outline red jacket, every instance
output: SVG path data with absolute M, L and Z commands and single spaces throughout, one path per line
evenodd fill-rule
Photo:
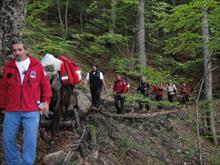
M 188 86 L 184 86 L 182 85 L 180 89 L 180 94 L 183 96 L 188 96 L 190 93 L 190 88 Z
M 163 88 L 159 86 L 154 86 L 153 88 L 153 92 L 155 92 L 157 96 L 163 96 L 164 92 Z
M 126 81 L 123 79 L 117 80 L 119 79 L 117 79 L 114 84 L 113 91 L 118 94 L 125 94 L 127 92 Z
M 6 111 L 11 112 L 20 111 L 24 112 L 37 111 L 39 110 L 39 103 L 42 102 L 46 102 L 50 103 L 50 100 L 52 95 L 50 83 L 48 77 L 45 72 L 43 67 L 40 62 L 36 59 L 32 57 L 30 57 L 30 64 L 28 69 L 26 73 L 22 84 L 21 84 L 19 71 L 16 65 L 15 60 L 11 60 L 5 65 L 3 73 L 3 79 L 1 83 L 2 84 L 1 91 L 1 100 L 3 100 L 1 103 L 0 107 L 5 109 Z

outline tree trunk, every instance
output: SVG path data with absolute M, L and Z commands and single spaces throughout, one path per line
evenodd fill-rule
M 83 0 L 80 0 L 80 31 L 82 34 L 83 30 Z
M 64 36 L 65 34 L 65 30 L 63 20 L 61 14 L 60 2 L 61 1 L 57 0 L 57 3 L 58 7 L 57 5 L 58 11 L 58 13 L 61 26 L 63 34 Z
M 68 5 L 69 1 L 67 0 L 66 2 L 65 15 L 65 36 L 64 37 L 66 38 L 68 34 Z
M 137 44 L 138 44 L 137 47 L 138 51 L 137 51 L 139 59 L 140 64 L 146 67 L 146 63 L 145 46 L 145 29 L 144 22 L 145 24 L 144 9 L 144 0 L 139 0 L 138 17 L 139 17 L 138 20 L 138 29 Z
M 208 106 L 207 119 L 209 129 L 211 132 L 213 139 L 215 145 L 217 145 L 217 140 L 215 124 L 214 113 L 213 105 L 212 100 L 213 102 L 212 85 L 212 80 L 211 61 L 211 55 L 208 44 L 209 40 L 208 20 L 208 18 L 207 9 L 205 9 L 203 13 L 202 32 L 204 46 L 203 46 L 204 64 L 204 77 L 205 93 L 205 97 L 208 102 Z
M 176 0 L 172 0 L 172 6 L 175 7 L 176 5 Z
M 111 7 L 112 7 L 111 10 L 111 14 L 112 26 L 111 26 L 109 31 L 111 32 L 109 33 L 114 33 L 114 32 L 116 25 L 116 2 L 117 4 L 116 0 L 112 0 Z
M 17 36 L 20 35 L 20 31 L 24 23 L 24 22 L 26 15 L 26 8 L 28 1 L 29 0 L 3 0 L 5 1 L 1 1 L 0 16 L 0 48 L 1 52 L 0 56 L 7 55 L 5 56 L 10 55 L 11 51 L 10 50 L 10 43 L 13 36 Z

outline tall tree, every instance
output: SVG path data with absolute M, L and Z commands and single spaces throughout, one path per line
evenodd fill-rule
M 80 32 L 83 32 L 83 11 L 84 5 L 82 4 L 84 4 L 83 1 L 84 0 L 80 0 Z
M 0 4 L 2 5 L 0 11 L 0 44 L 1 56 L 4 55 L 9 55 L 10 53 L 10 48 L 9 48 L 12 37 L 16 35 L 20 35 L 20 31 L 23 25 L 26 15 L 26 8 L 28 0 L 5 0 Z
M 117 4 L 116 0 L 112 0 L 111 5 L 111 14 L 112 26 L 110 28 L 110 33 L 114 33 L 114 32 L 116 25 L 116 2 Z
M 67 37 L 68 33 L 68 10 L 69 0 L 66 0 L 65 14 L 65 37 Z
M 206 7 L 203 12 L 202 30 L 203 42 L 204 43 L 203 50 L 204 69 L 204 77 L 205 93 L 205 97 L 208 102 L 208 108 L 209 110 L 207 112 L 207 120 L 208 126 L 211 132 L 215 146 L 218 143 L 217 138 L 215 125 L 215 121 L 214 114 L 213 105 L 212 100 L 213 102 L 212 85 L 212 77 L 211 58 L 211 54 L 208 43 L 209 42 L 209 38 L 208 19 L 208 15 Z
M 62 17 L 61 13 L 61 9 L 60 0 L 57 0 L 57 5 L 59 18 L 61 27 L 62 28 L 63 36 L 65 36 L 65 29 Z
M 139 57 L 139 61 L 141 65 L 146 66 L 146 62 L 145 47 L 145 23 L 144 10 L 145 12 L 144 7 L 145 6 L 144 3 L 146 1 L 142 0 L 139 0 L 138 15 L 138 26 L 137 30 L 138 28 L 137 37 L 137 52 Z
M 219 29 L 220 25 L 214 18 L 219 18 L 220 14 L 219 13 L 220 9 L 215 0 L 205 0 L 197 1 L 199 0 L 194 0 L 187 4 L 180 5 L 174 8 L 174 12 L 170 18 L 166 22 L 168 26 L 167 27 L 173 32 L 174 37 L 170 36 L 166 43 L 168 47 L 167 52 L 175 54 L 183 52 L 190 55 L 194 54 L 195 55 L 190 57 L 196 60 L 202 57 L 198 56 L 203 52 L 203 59 L 197 62 L 203 61 L 203 68 L 204 86 L 205 86 L 204 90 L 205 100 L 207 104 L 206 109 L 206 113 L 208 129 L 212 136 L 214 142 L 217 146 L 217 137 L 216 133 L 214 113 L 213 100 L 212 72 L 211 57 L 212 53 L 219 52 L 219 37 L 218 33 L 216 29 Z M 210 38 L 210 32 L 214 36 Z M 212 31 L 209 31 L 209 26 L 211 27 L 210 30 Z M 202 22 L 199 25 L 198 22 Z M 192 66 L 190 71 L 192 72 Z

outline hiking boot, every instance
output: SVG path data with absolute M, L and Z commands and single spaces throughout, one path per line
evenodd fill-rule
M 97 110 L 100 111 L 102 107 L 100 104 L 98 107 L 97 105 Z

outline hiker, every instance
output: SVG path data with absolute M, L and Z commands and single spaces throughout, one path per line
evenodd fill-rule
M 175 98 L 177 94 L 177 89 L 175 85 L 175 83 L 174 85 L 170 79 L 168 86 L 167 87 L 167 94 L 169 102 L 174 102 L 175 100 Z
M 14 38 L 11 43 L 11 48 L 14 55 L 14 59 L 9 60 L 7 64 L 5 65 L 3 73 L 3 86 L 2 91 L 6 101 L 0 105 L 1 108 L 4 109 L 5 113 L 3 125 L 3 143 L 4 157 L 7 164 L 12 164 L 33 165 L 35 161 L 36 155 L 37 136 L 39 123 L 40 119 L 40 112 L 47 112 L 49 109 L 49 105 L 52 95 L 50 83 L 47 75 L 43 67 L 39 61 L 28 54 L 28 49 L 25 40 L 19 37 L 20 38 Z M 23 144 L 21 154 L 19 153 L 19 149 L 16 143 L 16 139 L 19 129 L 22 124 L 23 130 Z
M 125 95 L 127 91 L 126 82 L 122 77 L 120 74 L 117 74 L 116 80 L 115 80 L 113 88 L 114 98 L 114 104 L 117 111 L 117 113 L 122 113 L 126 112 L 124 110 L 124 104 L 125 98 L 124 94 Z
M 163 99 L 164 91 L 164 87 L 162 83 L 159 85 L 157 85 L 153 86 L 153 92 L 155 93 L 155 97 L 156 101 L 161 102 Z M 161 103 L 158 103 L 157 108 L 158 112 L 159 111 L 163 110 L 163 107 Z
M 151 88 L 150 84 L 145 81 L 145 77 L 140 77 L 140 82 L 138 87 L 137 90 L 142 95 L 144 99 L 144 101 L 140 100 L 142 101 L 139 101 L 139 106 L 141 111 L 143 111 L 145 106 L 146 110 L 149 110 L 150 109 L 149 102 L 149 97 Z
M 89 80 L 90 85 L 90 89 L 92 100 L 92 108 L 97 108 L 99 111 L 101 108 L 101 103 L 100 99 L 102 90 L 102 86 L 104 86 L 104 88 L 107 92 L 107 89 L 103 74 L 98 68 L 99 67 L 95 64 L 92 65 L 92 70 L 89 74 L 88 72 L 86 77 L 87 83 Z
M 181 102 L 185 104 L 185 103 L 189 101 L 189 97 L 190 93 L 191 90 L 189 86 L 184 83 L 183 82 L 180 88 Z

